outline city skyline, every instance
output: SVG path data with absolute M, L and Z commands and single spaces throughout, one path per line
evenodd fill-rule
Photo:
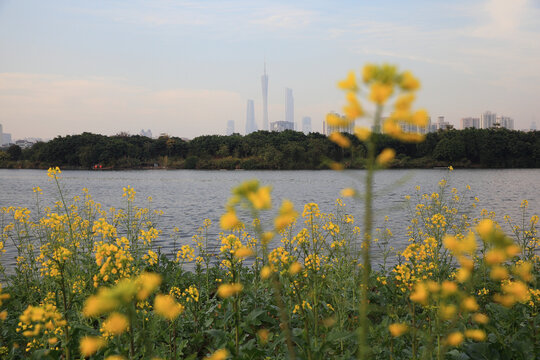
M 412 71 L 423 82 L 416 104 L 427 109 L 433 118 L 441 114 L 457 128 L 461 118 L 482 113 L 486 109 L 512 117 L 515 129 L 524 129 L 539 121 L 536 94 L 540 93 L 540 75 L 536 69 L 540 58 L 540 3 L 531 0 L 419 1 L 410 2 L 390 1 L 372 2 L 272 1 L 184 2 L 156 1 L 75 2 L 64 0 L 45 2 L 26 0 L 0 2 L 0 47 L 4 50 L 0 59 L 0 121 L 13 138 L 34 137 L 52 138 L 62 135 L 90 132 L 112 135 L 123 131 L 134 134 L 151 126 L 153 132 L 188 138 L 206 134 L 225 134 L 224 120 L 235 119 L 239 125 L 248 99 L 253 99 L 260 128 L 264 127 L 264 97 L 267 101 L 269 121 L 284 120 L 276 115 L 285 113 L 282 88 L 294 88 L 296 124 L 303 115 L 312 117 L 313 131 L 321 131 L 324 118 L 329 111 L 340 112 L 344 102 L 343 94 L 335 85 L 351 69 L 359 73 L 363 64 L 387 62 Z M 265 61 L 272 78 L 266 97 L 261 96 L 261 66 Z

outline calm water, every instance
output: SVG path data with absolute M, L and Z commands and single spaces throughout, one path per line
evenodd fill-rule
M 83 187 L 88 188 L 95 201 L 100 202 L 104 209 L 123 206 L 122 187 L 130 185 L 136 189 L 139 206 L 146 206 L 144 199 L 151 195 L 153 199 L 153 206 L 164 211 L 164 216 L 160 218 L 159 228 L 164 232 L 157 243 L 170 253 L 172 245 L 169 234 L 176 225 L 181 229 L 181 243 L 191 243 L 191 237 L 206 217 L 213 221 L 212 232 L 213 238 L 219 232 L 218 223 L 231 189 L 242 181 L 257 178 L 264 184 L 272 184 L 274 204 L 279 204 L 283 198 L 292 199 L 300 213 L 304 203 L 317 202 L 323 212 L 332 211 L 340 190 L 346 187 L 363 188 L 364 171 L 201 171 L 179 170 L 164 171 L 158 170 L 138 171 L 63 171 L 61 180 L 68 198 L 80 194 Z M 478 211 L 482 208 L 495 211 L 500 219 L 506 214 L 516 217 L 519 213 L 519 206 L 522 199 L 529 199 L 530 213 L 540 214 L 540 169 L 484 170 L 455 170 L 450 174 L 445 170 L 386 170 L 377 173 L 375 179 L 377 196 L 376 205 L 379 223 L 386 215 L 390 216 L 394 246 L 401 249 L 406 242 L 405 229 L 410 218 L 405 210 L 404 196 L 414 194 L 416 184 L 421 186 L 423 192 L 436 191 L 438 181 L 446 175 L 451 186 L 463 191 L 468 183 L 472 189 L 466 201 L 477 195 L 480 199 Z M 41 170 L 0 170 L 0 206 L 23 206 L 33 208 L 35 199 L 31 187 L 40 186 L 43 190 L 45 202 L 49 204 L 56 199 L 57 194 L 53 183 L 49 181 L 46 172 Z M 362 204 L 347 198 L 347 212 L 354 215 L 361 226 Z M 9 265 L 13 263 L 14 253 L 12 244 L 6 243 L 7 252 L 2 256 L 2 263 Z

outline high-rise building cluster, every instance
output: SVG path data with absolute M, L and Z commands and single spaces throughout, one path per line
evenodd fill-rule
M 300 130 L 296 124 L 294 118 L 294 103 L 293 90 L 289 88 L 285 88 L 285 111 L 284 118 L 280 120 L 271 122 L 269 121 L 268 106 L 268 75 L 266 71 L 266 64 L 265 62 L 263 75 L 261 77 L 262 101 L 262 130 L 278 131 L 291 130 Z M 248 134 L 256 131 L 259 129 L 255 118 L 255 108 L 253 99 L 248 99 L 246 111 L 245 133 Z M 302 119 L 301 130 L 307 134 L 312 131 L 311 118 L 305 115 Z M 234 133 L 234 120 L 228 120 L 226 130 L 227 135 Z
M 479 118 L 475 117 L 465 117 L 460 120 L 461 129 L 472 128 L 476 128 L 487 129 L 500 127 L 501 128 L 505 128 L 510 130 L 514 130 L 514 121 L 511 117 L 499 115 L 501 116 L 497 116 L 497 114 L 490 111 L 484 111 Z
M 4 133 L 3 130 L 2 124 L 0 124 L 0 146 L 13 144 L 12 143 L 11 133 Z
M 439 130 L 446 130 L 453 127 L 448 121 L 445 121 L 445 116 L 437 116 L 437 122 L 432 123 L 431 118 L 428 119 L 428 123 L 425 127 L 421 127 L 414 124 L 401 122 L 400 125 L 403 131 L 410 133 L 426 134 L 430 132 L 435 132 Z M 328 135 L 335 131 L 352 134 L 354 131 L 354 123 L 347 126 L 338 128 L 329 126 L 324 120 L 323 122 L 323 134 Z M 383 129 L 374 129 L 371 130 L 384 133 Z M 383 117 L 381 122 L 383 122 L 388 118 Z M 336 115 L 343 116 L 334 112 L 332 113 Z

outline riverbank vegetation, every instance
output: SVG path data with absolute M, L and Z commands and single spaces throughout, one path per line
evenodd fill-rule
M 245 359 L 288 359 L 355 358 L 359 347 L 361 284 L 365 271 L 361 259 L 359 219 L 348 212 L 344 202 L 353 199 L 337 200 L 334 212 L 324 214 L 314 202 L 297 208 L 285 200 L 276 213 L 274 224 L 262 224 L 255 218 L 273 208 L 270 189 L 253 181 L 238 186 L 220 223 L 225 230 L 215 239 L 207 234 L 216 225 L 205 219 L 191 241 L 175 242 L 173 254 L 162 254 L 158 245 L 160 211 L 142 206 L 133 187 L 124 188 L 124 207 L 105 211 L 86 190 L 69 199 L 62 196 L 52 205 L 41 203 L 41 189 L 35 187 L 35 209 L 9 208 L 1 209 L 2 246 L 16 247 L 15 267 L 3 273 L 0 300 L 0 357 L 4 359 L 33 358 L 102 358 L 118 354 L 124 358 L 201 359 L 205 357 Z M 449 359 L 534 359 L 540 354 L 540 310 L 538 216 L 529 214 L 524 200 L 520 219 L 506 218 L 499 224 L 494 213 L 476 208 L 478 202 L 467 188 L 458 192 L 443 178 L 436 193 L 418 191 L 406 200 L 411 218 L 405 249 L 393 250 L 391 221 L 386 221 L 373 232 L 372 250 L 383 255 L 383 261 L 374 265 L 367 282 L 370 359 L 444 358 Z M 244 205 L 255 219 L 237 217 L 235 209 Z M 61 187 L 60 172 L 53 169 L 49 173 Z M 511 236 L 505 236 L 500 227 L 512 228 Z
M 196 137 L 188 142 L 176 137 L 162 136 L 157 139 L 125 135 L 108 136 L 86 133 L 56 138 L 46 143 L 37 143 L 31 148 L 22 150 L 15 145 L 0 152 L 0 168 L 39 168 L 46 169 L 51 166 L 59 166 L 66 169 L 90 169 L 97 165 L 110 169 L 125 169 L 162 167 L 179 169 L 327 169 L 332 162 L 341 162 L 348 168 L 361 169 L 366 167 L 367 146 L 365 142 L 350 134 L 343 134 L 353 143 L 350 148 L 342 149 L 324 135 L 317 133 L 304 134 L 289 130 L 282 132 L 259 131 L 245 136 L 237 134 L 229 136 L 214 135 Z M 396 150 L 396 157 L 388 166 L 396 168 L 429 168 L 441 166 L 495 168 L 540 168 L 540 131 L 525 132 L 502 129 L 467 129 L 463 130 L 448 130 L 428 134 L 423 142 L 416 144 L 405 144 L 387 135 L 376 134 L 377 151 L 389 147 Z

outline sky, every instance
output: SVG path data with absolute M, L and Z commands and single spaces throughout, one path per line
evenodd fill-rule
M 391 63 L 403 70 L 411 70 L 421 81 L 422 87 L 417 96 L 416 106 L 426 108 L 433 118 L 442 115 L 458 128 L 461 117 L 478 116 L 486 110 L 514 118 L 516 129 L 529 128 L 532 122 L 540 123 L 540 0 L 374 1 L 363 0 L 339 1 L 252 1 L 96 0 L 92 1 L 56 0 L 0 0 L 0 125 L 15 139 L 27 137 L 53 138 L 57 136 L 89 132 L 111 135 L 123 132 L 138 134 L 141 129 L 150 129 L 155 136 L 162 133 L 188 138 L 209 134 L 225 134 L 227 120 L 234 120 L 237 133 L 244 133 L 247 99 L 255 101 L 255 120 L 262 128 L 262 101 L 261 78 L 265 62 L 269 81 L 269 121 L 285 120 L 285 87 L 293 89 L 296 121 L 299 125 L 303 116 L 311 116 L 313 131 L 320 131 L 326 114 L 331 111 L 341 112 L 345 96 L 335 85 L 351 70 L 359 73 L 365 63 Z

